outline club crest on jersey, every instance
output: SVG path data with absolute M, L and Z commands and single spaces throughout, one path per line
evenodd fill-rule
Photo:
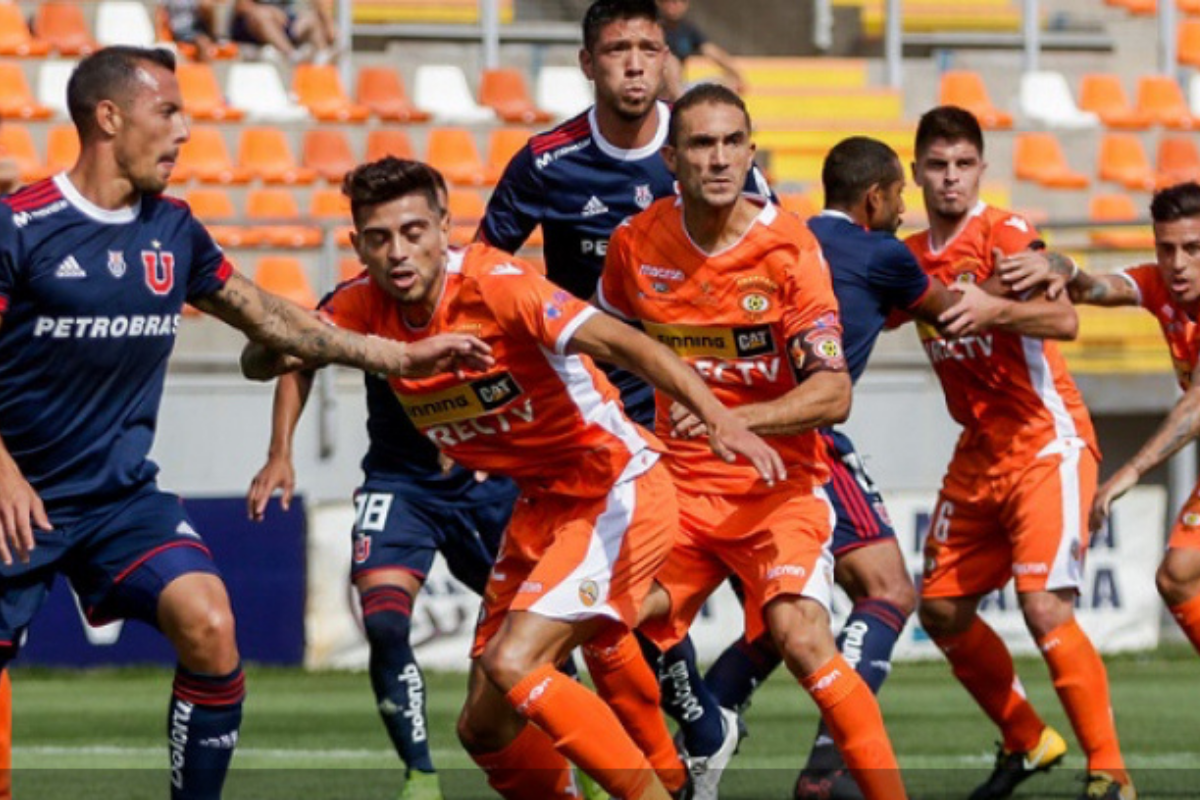
M 108 270 L 113 277 L 119 279 L 125 275 L 127 268 L 123 251 L 108 250 L 107 253 L 107 266 Z
M 371 535 L 361 532 L 356 532 L 354 542 L 354 551 L 353 555 L 355 563 L 360 564 L 365 563 L 369 558 L 371 550 Z
M 589 579 L 581 582 L 579 589 L 579 596 L 580 600 L 585 607 L 593 607 L 599 598 L 600 592 L 599 587 L 595 581 Z
M 641 184 L 635 187 L 635 202 L 638 207 L 644 210 L 652 204 L 653 200 L 653 196 L 649 184 Z
M 766 295 L 755 292 L 744 295 L 741 299 L 740 304 L 742 308 L 752 319 L 760 316 L 766 312 L 770 307 L 770 300 Z
M 168 251 L 152 250 L 143 250 L 140 255 L 144 268 L 144 276 L 146 284 L 154 294 L 162 296 L 169 294 L 174 284 L 174 267 L 175 261 L 173 253 Z

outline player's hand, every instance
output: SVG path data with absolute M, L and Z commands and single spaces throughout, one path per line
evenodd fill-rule
M 443 476 L 447 476 L 456 467 L 456 462 L 449 456 L 444 453 L 438 452 L 438 460 L 439 470 Z M 478 483 L 486 482 L 490 476 L 488 472 L 483 470 L 475 470 L 473 474 L 474 480 Z
M 30 562 L 30 553 L 35 547 L 34 529 L 50 531 L 52 527 L 40 497 L 24 477 L 17 466 L 8 457 L 0 466 L 0 559 L 6 567 L 12 565 L 14 555 L 23 563 Z
M 253 479 L 247 497 L 247 515 L 252 521 L 261 522 L 264 518 L 266 508 L 272 495 L 278 490 L 282 491 L 281 506 L 284 511 L 289 511 L 295 488 L 295 471 L 290 458 L 272 455 Z
M 1089 530 L 1094 532 L 1100 529 L 1111 514 L 1111 506 L 1113 502 L 1123 495 L 1130 489 L 1137 485 L 1139 478 L 1138 472 L 1130 467 L 1126 466 L 1120 469 L 1103 484 L 1097 491 L 1091 510 L 1089 518 Z
M 732 414 L 727 414 L 721 421 L 711 422 L 708 426 L 708 439 L 710 447 L 717 456 L 728 463 L 734 463 L 739 455 L 748 459 L 768 485 L 773 486 L 787 478 L 786 468 L 777 451 Z
M 1021 295 L 1030 290 L 1045 286 L 1045 295 L 1047 299 L 1054 300 L 1063 292 L 1071 276 L 1056 269 L 1050 259 L 1041 251 L 1026 250 L 1016 253 L 1005 255 L 1000 249 L 994 249 L 993 256 L 996 273 L 1009 291 L 1017 295 Z
M 952 338 L 977 334 L 988 329 L 996 318 L 1005 301 L 990 294 L 974 284 L 956 282 L 947 286 L 950 290 L 958 293 L 962 296 L 955 304 L 941 314 L 938 319 L 940 329 L 943 335 Z
M 484 372 L 495 364 L 489 345 L 474 336 L 463 334 L 441 334 L 403 346 L 399 367 L 393 374 L 409 377 L 423 377 L 443 373 L 452 372 L 461 378 L 468 372 Z
M 708 431 L 704 422 L 685 406 L 677 402 L 673 402 L 669 410 L 669 415 L 672 428 L 671 432 L 673 437 L 683 439 L 693 439 L 702 437 L 707 435 Z

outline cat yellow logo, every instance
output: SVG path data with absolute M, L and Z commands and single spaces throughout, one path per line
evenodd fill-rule
M 522 394 L 522 389 L 510 373 L 506 372 L 448 388 L 439 392 L 417 395 L 397 395 L 409 418 L 421 428 L 480 417 L 497 411 Z
M 678 325 L 669 325 L 645 321 L 644 326 L 647 333 L 683 357 L 751 358 L 776 352 L 775 339 L 769 326 L 764 325 L 733 328 Z

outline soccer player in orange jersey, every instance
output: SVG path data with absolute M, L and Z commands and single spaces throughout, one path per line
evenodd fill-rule
M 1064 739 L 1044 722 L 1026 698 L 1004 643 L 976 613 L 981 597 L 1014 579 L 1023 616 L 1050 669 L 1053 683 L 1088 760 L 1086 797 L 1129 800 L 1137 796 L 1124 766 L 1113 719 L 1104 663 L 1074 618 L 1073 604 L 1081 581 L 1088 540 L 1087 515 L 1094 495 L 1099 453 L 1089 415 L 1053 339 L 1073 339 L 1079 321 L 1067 299 L 1033 295 L 988 319 L 991 331 L 980 331 L 992 308 L 987 302 L 953 307 L 942 315 L 952 336 L 919 324 L 923 345 L 943 385 L 950 414 L 964 427 L 943 483 L 927 540 L 919 616 L 923 626 L 949 660 L 955 675 L 1004 734 L 993 775 L 971 795 L 972 800 L 1007 797 L 1021 781 L 1060 762 L 1067 748 Z M 979 185 L 985 169 L 982 132 L 974 116 L 960 108 L 943 106 L 924 114 L 917 129 L 914 180 L 922 189 L 931 228 L 907 240 L 926 272 L 976 299 L 986 297 L 985 288 L 1003 289 L 994 275 L 997 259 L 1041 246 L 1035 229 L 1024 217 L 979 202 Z
M 850 407 L 850 381 L 841 347 L 841 326 L 829 276 L 817 242 L 798 219 L 741 192 L 753 159 L 749 117 L 741 99 L 727 88 L 708 83 L 685 93 L 673 110 L 664 157 L 678 180 L 681 197 L 663 199 L 615 229 L 596 296 L 602 307 L 635 321 L 688 362 L 727 406 L 754 431 L 769 436 L 788 466 L 787 482 L 768 487 L 750 470 L 712 458 L 703 437 L 705 427 L 659 392 L 656 426 L 669 445 L 669 464 L 680 496 L 681 537 L 658 578 L 669 596 L 670 614 L 650 619 L 641 629 L 665 649 L 680 640 L 708 595 L 731 573 L 744 583 L 747 634 L 752 638 L 769 630 L 791 671 L 816 701 L 864 794 L 873 800 L 904 798 L 905 792 L 874 695 L 836 650 L 828 614 L 833 560 L 825 546 L 832 530 L 832 510 L 820 487 L 828 477 L 816 428 L 844 420 Z
M 676 753 L 658 707 L 658 683 L 630 631 L 678 530 L 674 486 L 658 457 L 663 445 L 625 416 L 616 391 L 588 356 L 634 370 L 716 427 L 709 444 L 727 469 L 741 469 L 736 453 L 748 458 L 749 470 L 771 484 L 785 478 L 781 457 L 718 401 L 701 380 L 666 348 L 551 284 L 532 267 L 484 243 L 451 252 L 447 249 L 449 218 L 438 197 L 436 172 L 421 163 L 388 158 L 355 169 L 344 182 L 356 228 L 351 239 L 369 275 L 344 285 L 323 305 L 322 316 L 340 327 L 412 343 L 448 331 L 470 331 L 491 347 L 496 366 L 483 374 L 390 382 L 412 422 L 445 453 L 464 467 L 513 477 L 522 491 L 487 586 L 473 653 L 475 660 L 459 736 L 504 797 L 534 800 L 575 796 L 562 777 L 567 756 L 618 798 L 665 798 L 686 789 L 687 773 Z M 252 347 L 243 355 L 247 375 L 262 378 L 299 365 L 296 360 Z M 576 646 L 581 646 L 602 699 L 554 668 Z

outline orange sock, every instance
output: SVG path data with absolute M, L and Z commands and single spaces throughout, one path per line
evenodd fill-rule
M 590 675 L 599 695 L 608 703 L 628 733 L 643 752 L 668 791 L 678 791 L 686 781 L 686 770 L 678 755 L 659 705 L 660 693 L 656 676 L 645 660 L 634 636 L 624 629 L 615 629 L 615 634 L 593 640 L 583 650 Z
M 522 679 L 507 695 L 507 699 L 519 714 L 536 724 L 549 735 L 556 749 L 597 781 L 604 789 L 617 798 L 636 800 L 658 783 L 647 759 L 626 733 L 611 709 L 594 693 L 549 665 L 543 665 Z
M 1045 724 L 1025 696 L 1024 691 L 1016 675 L 1011 655 L 1001 639 L 982 619 L 976 617 L 969 629 L 958 636 L 935 639 L 937 645 L 947 657 L 954 674 L 988 716 L 1001 730 L 1005 749 L 1010 752 L 1025 752 L 1037 746 Z
M 519 735 L 502 750 L 490 753 L 470 753 L 471 757 L 486 774 L 489 785 L 506 800 L 539 800 L 544 797 L 553 800 L 575 800 L 578 796 L 573 787 L 573 777 L 569 762 L 555 748 L 549 737 L 535 725 L 526 724 Z
M 1169 610 L 1195 649 L 1200 653 L 1200 593 L 1184 602 L 1169 608 Z
M 0 800 L 11 800 L 11 754 L 12 732 L 12 706 L 11 683 L 6 669 L 0 672 Z
M 870 689 L 854 669 L 838 654 L 818 670 L 802 680 L 801 684 L 814 699 L 847 765 L 867 800 L 904 800 L 907 796 L 877 702 Z
M 1129 783 L 1121 753 L 1109 698 L 1109 688 L 1104 664 L 1088 637 L 1073 618 L 1050 632 L 1037 643 L 1049 667 L 1053 683 L 1078 739 L 1087 756 L 1089 770 L 1107 772 L 1120 782 Z

